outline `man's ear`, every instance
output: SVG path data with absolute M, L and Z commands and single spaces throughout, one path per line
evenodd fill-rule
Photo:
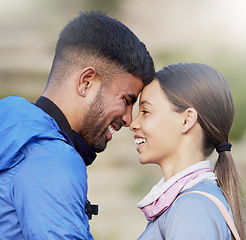
M 190 108 L 186 109 L 183 113 L 184 118 L 182 127 L 181 131 L 182 133 L 186 133 L 194 126 L 197 121 L 197 116 L 198 118 L 197 111 L 193 108 Z
M 96 69 L 93 67 L 85 67 L 80 71 L 78 76 L 79 76 L 77 83 L 77 85 L 78 93 L 82 96 L 86 96 L 87 91 L 89 90 L 93 82 L 93 81 L 98 80 L 98 77 L 96 73 Z

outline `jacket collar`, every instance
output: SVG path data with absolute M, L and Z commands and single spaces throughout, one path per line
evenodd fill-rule
M 51 116 L 57 123 L 60 129 L 69 137 L 73 144 L 76 150 L 80 155 L 83 159 L 86 165 L 87 166 L 91 164 L 92 164 L 96 157 L 96 153 L 95 152 L 91 147 L 78 133 L 71 129 L 71 127 L 67 119 L 63 113 L 59 108 L 57 105 L 47 98 L 43 96 L 42 96 L 36 101 L 35 105 Z

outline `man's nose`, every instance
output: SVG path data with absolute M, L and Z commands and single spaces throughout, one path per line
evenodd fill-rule
M 129 127 L 132 121 L 132 107 L 128 107 L 126 110 L 126 111 L 122 117 L 123 126 L 125 127 Z

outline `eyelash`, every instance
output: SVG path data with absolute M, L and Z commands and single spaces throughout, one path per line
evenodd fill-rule
M 130 101 L 129 103 L 128 99 L 124 98 L 124 100 L 129 107 L 130 105 Z
M 143 115 L 147 114 L 148 112 L 149 111 L 143 110 L 141 111 Z

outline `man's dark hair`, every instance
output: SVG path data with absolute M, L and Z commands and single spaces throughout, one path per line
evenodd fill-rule
M 108 63 L 113 63 L 117 66 L 122 68 L 133 75 L 141 78 L 144 84 L 147 84 L 152 81 L 155 73 L 153 60 L 152 59 L 144 44 L 140 41 L 132 31 L 120 22 L 107 16 L 106 14 L 96 11 L 80 13 L 78 17 L 69 22 L 61 32 L 57 43 L 55 55 L 51 72 L 54 71 L 55 66 L 63 62 L 62 65 L 79 66 L 81 58 L 85 62 L 87 58 L 86 55 L 105 60 Z

